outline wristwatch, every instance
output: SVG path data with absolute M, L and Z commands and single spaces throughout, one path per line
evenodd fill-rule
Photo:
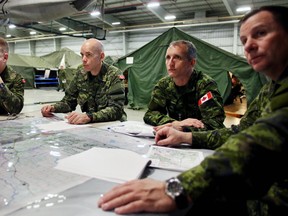
M 172 198 L 175 201 L 177 208 L 182 209 L 188 207 L 189 204 L 188 199 L 185 193 L 185 191 L 182 185 L 180 180 L 176 177 L 169 178 L 171 179 L 166 180 L 166 185 L 165 190 L 166 194 Z
M 91 113 L 86 113 L 86 114 L 90 119 L 91 123 L 93 120 L 93 114 Z
M 1 91 L 5 88 L 5 84 L 4 83 L 0 83 L 0 89 Z

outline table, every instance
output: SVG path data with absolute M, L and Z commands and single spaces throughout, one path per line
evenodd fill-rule
M 133 137 L 124 134 L 116 133 L 103 129 L 104 124 L 112 124 L 113 122 L 101 124 L 92 124 L 87 127 L 76 128 L 67 130 L 45 131 L 38 128 L 39 124 L 49 124 L 60 120 L 49 118 L 37 117 L 26 115 L 27 116 L 14 120 L 0 121 L 0 142 L 1 146 L 0 159 L 0 215 L 24 216 L 43 215 L 63 216 L 78 215 L 116 215 L 112 212 L 105 212 L 97 207 L 97 201 L 100 195 L 112 188 L 116 183 L 91 178 L 61 171 L 54 168 L 58 160 L 66 157 L 89 149 L 92 147 L 119 148 L 126 149 L 142 154 L 147 153 L 150 144 L 154 143 L 154 139 Z M 145 175 L 155 179 L 164 180 L 178 174 L 177 172 L 157 169 L 147 168 Z M 181 210 L 170 214 L 140 214 L 143 215 L 184 215 L 185 210 Z M 208 150 L 202 150 L 206 155 L 212 152 Z

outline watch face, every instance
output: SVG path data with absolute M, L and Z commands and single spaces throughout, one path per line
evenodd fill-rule
M 167 190 L 173 197 L 178 196 L 183 192 L 183 188 L 180 181 L 176 178 L 174 178 L 170 179 L 167 183 Z

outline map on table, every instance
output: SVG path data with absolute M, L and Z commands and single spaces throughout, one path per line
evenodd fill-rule
M 0 215 L 5 214 L 26 206 L 38 199 L 40 199 L 50 194 L 55 194 L 84 182 L 90 178 L 79 175 L 61 171 L 54 168 L 59 160 L 64 158 L 87 150 L 93 147 L 114 148 L 124 148 L 143 154 L 147 153 L 149 146 L 146 140 L 141 140 L 121 134 L 113 133 L 95 128 L 81 128 L 62 131 L 46 132 L 42 132 L 36 125 L 50 122 L 44 118 L 31 118 L 27 119 L 0 122 L 0 184 Z

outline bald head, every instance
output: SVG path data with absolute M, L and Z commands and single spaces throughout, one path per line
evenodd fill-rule
M 104 51 L 104 47 L 102 43 L 98 40 L 94 38 L 89 38 L 91 39 L 88 39 L 84 42 L 82 46 L 89 47 L 89 49 L 95 51 L 97 53 L 105 52 Z
M 102 65 L 102 61 L 103 61 L 105 57 L 103 44 L 98 40 L 93 38 L 86 40 L 83 44 L 81 48 L 81 52 L 82 60 L 85 72 L 86 71 L 90 71 L 92 75 L 97 76 L 100 71 Z

